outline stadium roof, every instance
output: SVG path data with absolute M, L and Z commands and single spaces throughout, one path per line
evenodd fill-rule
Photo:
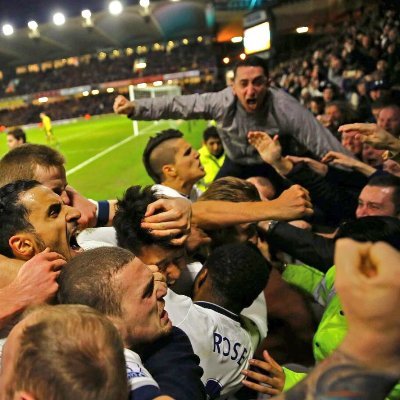
M 94 25 L 85 27 L 81 16 L 67 17 L 65 25 L 57 26 L 49 22 L 41 24 L 39 18 L 38 37 L 32 37 L 32 32 L 27 27 L 16 29 L 13 35 L 9 36 L 0 35 L 0 70 L 5 68 L 86 54 L 91 54 L 104 50 L 117 49 L 193 36 L 208 34 L 216 34 L 213 30 L 215 19 L 219 25 L 219 29 L 224 26 L 236 24 L 236 30 L 241 29 L 242 16 L 249 10 L 230 10 L 222 11 L 219 6 L 215 16 L 207 0 L 185 0 L 177 1 L 162 0 L 151 1 L 147 15 L 144 8 L 138 5 L 127 5 L 119 16 L 111 15 L 106 8 L 92 13 L 91 19 Z M 291 4 L 283 4 L 276 12 L 281 14 L 281 19 L 277 15 L 278 27 L 282 30 L 301 24 L 308 20 L 312 21 L 312 15 L 319 9 L 325 13 L 328 6 L 331 10 L 333 4 L 337 10 L 345 4 L 346 0 L 337 0 L 323 1 L 307 0 L 299 1 L 291 0 Z M 16 13 L 20 12 L 18 4 L 21 0 L 14 0 Z M 13 7 L 7 7 L 7 14 L 12 13 Z M 43 1 L 37 0 L 38 7 L 42 5 Z M 219 4 L 224 1 L 228 3 L 232 0 L 219 0 Z M 36 3 L 32 1 L 24 1 L 23 3 Z M 5 0 L 0 0 L 0 5 L 4 4 Z M 321 22 L 320 13 L 317 22 Z M 86 2 L 81 2 L 83 9 Z M 29 18 L 32 12 L 24 17 Z M 20 15 L 20 26 L 23 26 Z M 360 1 L 354 0 L 353 5 Z M 8 6 L 11 0 L 6 0 Z

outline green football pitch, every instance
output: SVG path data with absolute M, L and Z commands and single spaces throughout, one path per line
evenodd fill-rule
M 142 154 L 149 137 L 162 129 L 174 128 L 179 129 L 185 134 L 185 138 L 197 149 L 201 146 L 202 133 L 207 125 L 206 121 L 169 121 L 151 122 L 139 121 L 139 128 L 140 136 L 133 137 L 132 121 L 122 116 L 106 115 L 52 127 L 59 144 L 57 149 L 66 157 L 67 182 L 87 197 L 99 200 L 119 197 L 129 186 L 137 184 L 144 185 L 152 183 L 142 164 Z M 26 131 L 28 143 L 46 144 L 45 134 L 40 128 L 33 128 Z M 7 151 L 6 135 L 2 134 L 0 142 L 0 154 L 1 158 Z

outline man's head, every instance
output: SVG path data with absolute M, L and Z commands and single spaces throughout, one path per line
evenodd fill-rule
M 258 295 L 263 290 L 267 283 L 271 267 L 268 262 L 254 245 L 248 244 L 227 244 L 214 249 L 196 279 L 194 285 L 194 300 L 197 301 L 212 297 L 215 303 L 235 313 L 240 313 L 242 309 L 250 306 Z
M 362 161 L 367 164 L 373 167 L 378 167 L 382 165 L 384 161 L 383 158 L 384 150 L 376 149 L 373 147 L 367 144 L 363 144 L 362 149 Z
M 335 236 L 335 240 L 342 238 L 350 238 L 360 242 L 375 242 L 382 241 L 386 242 L 400 251 L 400 221 L 398 218 L 387 216 L 366 216 L 352 221 L 341 224 Z
M 246 181 L 251 183 L 256 187 L 261 199 L 261 200 L 266 201 L 274 199 L 276 195 L 276 190 L 274 186 L 271 181 L 267 178 L 262 176 L 257 176 L 246 179 Z
M 233 91 L 241 105 L 242 105 L 246 112 L 253 113 L 261 108 L 268 90 L 268 82 L 269 76 L 268 69 L 264 60 L 256 56 L 251 56 L 237 63 L 234 70 L 234 78 L 232 87 Z
M 341 138 L 341 142 L 344 148 L 345 148 L 355 155 L 359 155 L 362 153 L 363 149 L 363 144 L 360 138 L 358 138 L 356 132 L 348 131 L 350 132 L 342 132 Z
M 251 183 L 235 177 L 225 177 L 214 181 L 202 195 L 198 201 L 217 200 L 235 202 L 245 202 L 262 201 L 256 187 Z M 216 230 L 211 230 L 206 233 L 212 238 L 211 246 L 216 247 L 227 243 L 238 242 L 243 242 L 257 239 L 257 233 L 256 224 L 250 223 L 240 224 L 235 226 L 227 227 Z
M 203 142 L 204 144 L 212 155 L 218 158 L 223 154 L 223 148 L 221 140 L 219 136 L 217 128 L 213 126 L 211 126 L 206 129 L 203 133 Z
M 4 400 L 31 400 L 54 399 L 73 400 L 78 399 L 93 400 L 97 399 L 112 400 L 127 398 L 128 391 L 125 362 L 122 342 L 116 329 L 105 317 L 88 306 L 48 306 L 35 309 L 13 328 L 3 349 L 0 390 Z
M 172 181 L 178 181 L 187 184 L 193 185 L 206 174 L 199 160 L 199 154 L 183 137 L 182 132 L 173 129 L 169 129 L 158 133 L 155 137 L 151 137 L 147 144 L 143 154 L 143 162 L 149 176 L 157 183 L 164 183 Z
M 77 221 L 81 216 L 77 209 L 63 204 L 61 198 L 49 189 L 41 185 L 36 181 L 16 181 L 0 188 L 0 253 L 8 257 L 27 260 L 47 247 L 64 256 L 67 260 L 76 255 L 81 250 L 76 242 L 77 228 Z
M 356 217 L 358 218 L 368 216 L 387 216 L 398 217 L 400 214 L 400 178 L 392 175 L 382 175 L 380 176 L 376 176 L 370 179 L 367 185 L 364 187 L 359 196 L 358 205 L 356 212 Z
M 7 153 L 0 161 L 0 187 L 17 180 L 36 180 L 56 193 L 61 196 L 65 204 L 70 204 L 69 198 L 65 190 L 67 183 L 65 169 L 64 165 L 65 161 L 64 157 L 57 151 L 45 145 L 27 144 L 26 145 L 16 148 Z
M 146 264 L 157 265 L 160 271 L 166 278 L 168 285 L 172 285 L 180 276 L 181 270 L 186 267 L 185 250 L 183 246 L 174 246 L 170 244 L 170 238 L 158 238 L 154 236 L 148 230 L 141 228 L 141 223 L 145 215 L 148 205 L 156 201 L 157 197 L 149 185 L 143 189 L 139 186 L 133 186 L 126 191 L 122 199 L 118 201 L 117 208 L 113 223 L 116 230 L 118 245 L 133 252 Z
M 384 107 L 380 110 L 377 120 L 377 125 L 382 128 L 386 130 L 396 137 L 400 137 L 400 106 L 395 104 L 391 104 Z
M 116 247 L 103 247 L 84 252 L 67 263 L 59 277 L 59 289 L 57 297 L 60 303 L 67 304 L 81 304 L 90 306 L 110 318 L 119 330 L 126 346 L 130 347 L 152 342 L 158 338 L 170 332 L 172 326 L 167 313 L 164 309 L 164 297 L 166 293 L 166 285 L 159 280 L 159 274 L 153 274 L 153 271 L 132 253 L 127 250 Z
M 7 133 L 7 145 L 9 149 L 10 150 L 11 150 L 22 145 L 26 143 L 26 135 L 24 131 L 20 128 L 15 128 Z

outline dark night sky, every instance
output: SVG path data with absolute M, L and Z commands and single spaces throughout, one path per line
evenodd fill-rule
M 95 12 L 107 9 L 110 0 L 0 0 L 0 25 L 6 22 L 12 24 L 16 29 L 25 27 L 29 20 L 35 20 L 40 24 L 51 22 L 54 12 L 59 11 L 63 12 L 67 18 L 80 15 L 82 10 L 88 8 L 93 12 Z M 121 0 L 122 4 L 129 5 L 137 3 L 135 0 Z

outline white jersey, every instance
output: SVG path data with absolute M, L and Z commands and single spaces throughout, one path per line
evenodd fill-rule
M 156 397 L 161 395 L 158 385 L 151 375 L 143 365 L 139 355 L 136 353 L 128 349 L 124 349 L 124 353 L 126 364 L 127 375 L 128 379 L 129 393 L 129 398 L 136 399 L 146 400 L 150 400 Z
M 264 294 L 262 291 L 250 306 L 242 310 L 241 315 L 248 318 L 250 320 L 256 325 L 258 332 L 252 328 L 251 331 L 252 337 L 255 336 L 255 342 L 260 343 L 267 335 L 268 330 L 267 319 L 267 306 Z M 201 270 L 203 265 L 199 262 L 194 262 L 189 264 L 188 264 L 186 269 L 182 270 L 181 275 L 179 278 L 171 288 L 175 293 L 185 295 L 190 297 L 195 279 L 197 275 Z M 247 324 L 246 329 L 250 327 L 251 324 Z
M 173 324 L 183 330 L 188 335 L 195 353 L 200 357 L 200 365 L 204 371 L 202 379 L 210 399 L 215 399 L 227 396 L 237 391 L 242 387 L 241 383 L 244 377 L 240 372 L 249 366 L 249 359 L 253 357 L 254 349 L 249 333 L 241 325 L 241 321 L 239 316 L 217 305 L 206 302 L 193 302 L 189 297 L 175 294 L 172 290 L 168 290 L 165 300 L 165 307 Z
M 197 201 L 200 196 L 203 192 L 195 185 L 194 185 L 191 191 L 189 196 L 186 196 L 180 193 L 176 190 L 167 186 L 160 184 L 156 184 L 152 186 L 152 188 L 157 196 L 161 196 L 160 195 L 169 197 L 174 198 L 178 197 L 182 198 L 186 198 L 193 202 Z

